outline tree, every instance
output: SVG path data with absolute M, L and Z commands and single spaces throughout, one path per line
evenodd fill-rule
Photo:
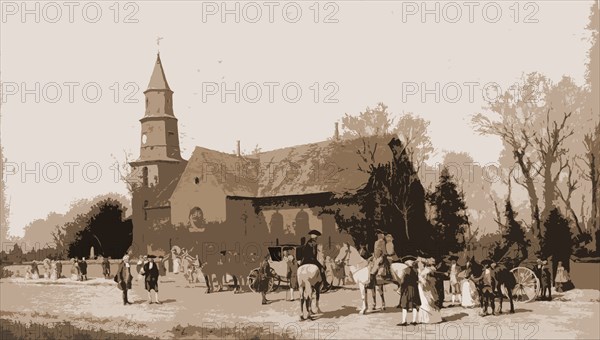
M 401 116 L 396 126 L 395 131 L 404 145 L 406 146 L 408 156 L 414 167 L 416 172 L 419 172 L 424 162 L 428 160 L 430 156 L 434 151 L 432 143 L 427 130 L 429 126 L 430 122 L 422 118 L 415 116 L 411 113 L 408 113 Z
M 345 114 L 342 118 L 342 130 L 343 128 L 342 138 L 347 139 L 354 139 L 362 137 L 366 137 L 380 135 L 385 135 L 392 132 L 393 118 L 391 113 L 387 111 L 388 107 L 382 103 L 378 103 L 376 107 L 372 109 L 368 107 L 362 112 L 355 116 Z
M 516 220 L 517 214 L 513 209 L 510 200 L 507 200 L 505 207 L 505 223 L 501 231 L 502 238 L 500 243 L 499 243 L 492 256 L 495 261 L 506 260 L 513 260 L 514 264 L 518 263 L 528 258 L 528 251 L 527 249 L 530 243 L 526 238 L 525 232 L 521 224 Z M 515 245 L 517 246 L 517 255 L 508 254 Z
M 117 200 L 109 198 L 96 203 L 86 214 L 80 214 L 71 222 L 66 223 L 64 226 L 57 228 L 53 235 L 58 251 L 70 257 L 81 257 L 88 256 L 91 247 L 93 246 L 97 254 L 119 258 L 123 256 L 132 244 L 132 224 L 130 219 L 123 220 L 124 209 L 121 203 Z
M 541 246 L 542 257 L 552 257 L 552 261 L 554 272 L 557 266 L 558 261 L 562 261 L 565 269 L 569 270 L 569 262 L 572 251 L 572 245 L 571 240 L 572 236 L 568 220 L 564 218 L 558 209 L 554 207 L 551 211 L 548 217 L 544 223 L 544 227 L 546 231 L 542 240 Z
M 397 138 L 392 138 L 388 144 L 394 157 L 391 161 L 381 164 L 371 161 L 369 157 L 365 159 L 369 164 L 369 168 L 363 167 L 370 174 L 367 184 L 355 194 L 343 196 L 335 199 L 334 205 L 330 208 L 326 209 L 325 213 L 333 213 L 340 229 L 349 233 L 357 245 L 366 243 L 371 246 L 375 240 L 375 230 L 380 229 L 393 235 L 396 244 L 401 246 L 397 250 L 400 255 L 421 253 L 433 256 L 432 228 L 425 216 L 425 192 L 415 172 L 402 142 Z
M 0 250 L 4 250 L 4 244 L 9 240 L 8 233 L 8 225 L 9 207 L 8 203 L 6 199 L 6 195 L 5 190 L 6 188 L 4 180 L 4 174 L 5 160 L 3 154 L 3 147 L 0 146 L 0 246 L 3 248 Z
M 428 195 L 428 200 L 435 210 L 434 217 L 434 223 L 437 233 L 437 247 L 442 254 L 461 251 L 465 248 L 465 229 L 469 224 L 466 212 L 467 207 L 464 201 L 463 195 L 457 190 L 457 186 L 449 172 L 448 168 L 444 167 L 441 173 L 438 185 L 436 186 L 435 191 Z
M 597 230 L 600 230 L 600 211 L 599 206 L 600 186 L 600 122 L 596 122 L 594 131 L 585 135 L 584 140 L 585 151 L 586 150 L 584 159 L 585 167 L 583 178 L 591 182 L 591 207 L 592 209 L 590 219 L 590 223 L 591 227 Z
M 374 110 L 368 107 L 357 115 L 350 115 L 346 114 L 342 119 L 342 138 L 347 139 L 363 138 L 373 136 L 397 135 L 402 143 L 417 174 L 424 162 L 427 161 L 434 150 L 427 130 L 429 126 L 430 122 L 411 113 L 402 114 L 395 124 L 396 118 L 392 113 L 388 111 L 388 107 L 382 103 L 378 103 Z
M 571 78 L 565 77 L 559 82 L 555 84 L 541 74 L 531 73 L 524 79 L 525 97 L 507 90 L 496 102 L 490 103 L 489 110 L 499 115 L 500 119 L 492 119 L 482 114 L 474 115 L 473 122 L 480 134 L 500 136 L 505 146 L 505 151 L 510 153 L 521 172 L 520 177 L 515 177 L 516 183 L 525 188 L 528 194 L 534 233 L 540 238 L 542 237 L 542 223 L 547 217 L 556 198 L 556 187 L 567 164 L 566 158 L 569 146 L 576 141 L 568 139 L 575 133 L 571 127 L 585 119 L 579 114 L 585 102 L 585 91 L 574 83 Z M 540 189 L 536 184 L 539 178 L 543 184 Z

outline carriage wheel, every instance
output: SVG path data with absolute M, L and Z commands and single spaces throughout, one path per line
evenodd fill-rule
M 249 288 L 252 292 L 256 292 L 254 288 L 254 284 L 258 278 L 258 274 L 259 270 L 258 268 L 251 270 L 249 274 L 247 279 L 247 283 Z
M 276 291 L 279 287 L 281 283 L 281 279 L 280 277 L 272 267 L 270 269 L 270 273 L 271 277 L 269 281 L 269 292 L 271 292 Z
M 516 280 L 516 285 L 513 290 L 513 300 L 520 302 L 529 302 L 535 299 L 540 293 L 540 284 L 539 280 L 531 269 L 524 267 L 516 267 L 511 270 Z

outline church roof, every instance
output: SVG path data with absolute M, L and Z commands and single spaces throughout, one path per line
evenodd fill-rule
M 377 136 L 361 139 L 334 141 L 326 141 L 289 147 L 260 153 L 252 157 L 239 156 L 200 147 L 196 147 L 181 178 L 181 183 L 193 183 L 196 177 L 201 181 L 210 181 L 220 187 L 227 196 L 250 197 L 270 197 L 324 193 L 342 194 L 355 192 L 365 186 L 369 177 L 368 173 L 360 169 L 369 168 L 357 150 L 375 150 L 374 156 L 375 164 L 385 163 L 392 159 L 392 154 L 387 144 L 393 136 Z
M 157 57 L 147 90 L 171 90 L 167 82 L 160 57 L 160 54 L 157 54 Z
M 267 197 L 312 194 L 330 192 L 335 194 L 352 193 L 365 186 L 369 178 L 369 174 L 361 169 L 367 169 L 368 166 L 357 151 L 366 148 L 371 150 L 377 145 L 374 158 L 376 164 L 384 163 L 392 159 L 392 154 L 387 144 L 392 136 L 375 136 L 364 139 L 368 145 L 363 144 L 363 139 L 359 139 L 335 141 L 326 141 L 273 150 L 259 154 L 259 160 L 262 167 L 271 170 L 263 172 L 259 179 L 256 197 Z

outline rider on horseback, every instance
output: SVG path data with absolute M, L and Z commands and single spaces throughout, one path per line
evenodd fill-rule
M 387 279 L 390 278 L 390 263 L 388 259 L 385 239 L 383 230 L 377 229 L 376 231 L 378 240 L 377 238 L 374 245 L 374 249 L 370 271 L 371 277 L 371 282 L 375 282 L 378 272 L 383 278 Z
M 318 252 L 318 248 L 317 237 L 322 235 L 318 230 L 312 230 L 308 233 L 310 238 L 302 248 L 302 256 L 301 265 L 310 264 L 316 265 L 319 269 L 323 286 L 323 290 L 329 289 L 329 284 L 326 279 L 326 275 L 324 266 L 319 262 L 317 258 Z

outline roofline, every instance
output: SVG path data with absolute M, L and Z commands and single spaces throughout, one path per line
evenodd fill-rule
M 129 163 L 129 164 L 134 166 L 139 165 L 141 165 L 153 163 L 176 163 L 187 162 L 187 161 L 183 159 L 179 160 L 174 159 L 170 160 L 166 160 L 162 159 L 164 160 L 138 160 L 130 162 Z

